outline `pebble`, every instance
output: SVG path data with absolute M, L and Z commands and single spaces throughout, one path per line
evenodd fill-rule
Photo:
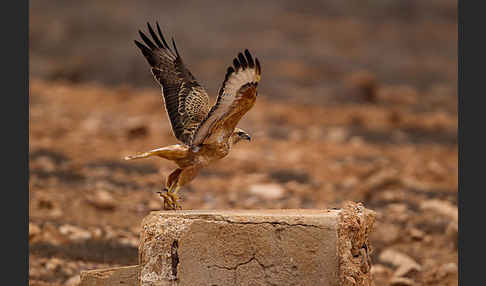
M 341 143 L 345 141 L 348 137 L 349 136 L 349 132 L 346 129 L 337 127 L 339 128 L 332 128 L 328 131 L 327 138 L 329 141 L 337 143 Z
M 80 275 L 77 275 L 73 276 L 67 280 L 65 281 L 64 286 L 76 286 L 80 285 L 81 281 L 80 280 Z
M 89 202 L 96 207 L 100 209 L 108 210 L 112 210 L 115 209 L 116 205 L 115 199 L 113 197 L 108 191 L 102 190 L 98 190 L 93 197 L 89 199 Z
M 29 240 L 33 238 L 41 233 L 41 231 L 40 227 L 34 224 L 29 222 Z
M 444 264 L 442 264 L 437 273 L 439 277 L 443 278 L 449 275 L 457 274 L 458 272 L 458 267 L 456 263 L 452 262 Z
M 413 286 L 417 284 L 412 279 L 401 277 L 395 277 L 390 280 L 390 286 Z
M 59 227 L 59 232 L 63 235 L 67 236 L 70 240 L 75 241 L 82 241 L 87 240 L 92 238 L 92 234 L 88 231 L 72 225 L 63 225 Z
M 390 249 L 386 249 L 380 254 L 379 258 L 382 262 L 391 264 L 397 268 L 395 271 L 394 276 L 399 277 L 403 277 L 414 271 L 421 271 L 421 266 L 417 262 L 407 255 L 397 251 Z
M 63 262 L 61 259 L 57 258 L 52 258 L 48 260 L 45 266 L 47 270 L 53 272 L 59 267 L 64 263 Z
M 421 240 L 423 239 L 425 234 L 422 230 L 415 228 L 411 228 L 409 231 L 410 236 L 414 239 L 417 240 Z
M 251 185 L 249 189 L 249 192 L 254 195 L 257 195 L 265 199 L 270 199 L 268 200 L 275 199 L 273 200 L 282 198 L 285 192 L 284 188 L 277 184 L 270 183 L 272 184 L 259 184 Z
M 381 241 L 388 245 L 392 243 L 400 238 L 400 229 L 399 227 L 389 223 L 380 223 L 379 227 L 376 228 L 375 232 L 371 234 L 374 239 Z
M 66 238 L 59 232 L 58 227 L 48 222 L 43 225 L 42 232 L 42 239 L 43 241 L 47 241 L 51 244 L 56 245 L 60 245 L 66 242 Z
M 370 271 L 372 276 L 377 276 L 386 275 L 390 274 L 391 270 L 387 267 L 383 265 L 379 264 L 375 264 L 374 266 L 373 264 Z
M 457 222 L 458 220 L 458 207 L 446 201 L 439 200 L 433 199 L 435 200 L 428 200 L 423 202 L 420 206 L 422 210 L 435 212 L 440 215 L 444 216 Z
M 452 221 L 454 222 L 450 222 L 446 230 L 446 234 L 451 241 L 453 242 L 455 247 L 457 247 L 458 243 L 458 222 L 456 221 Z

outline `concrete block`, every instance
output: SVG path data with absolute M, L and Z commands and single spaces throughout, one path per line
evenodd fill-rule
M 185 210 L 181 211 L 158 211 L 150 213 L 143 221 L 139 249 L 140 281 L 143 286 L 176 285 L 316 285 L 371 285 L 371 279 L 369 254 L 371 250 L 368 240 L 375 218 L 375 213 L 365 208 L 360 204 L 350 202 L 341 210 L 234 210 L 212 211 Z

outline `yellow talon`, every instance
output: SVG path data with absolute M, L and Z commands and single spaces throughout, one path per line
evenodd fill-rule
M 181 205 L 179 203 L 179 198 L 177 194 L 177 191 L 178 193 L 180 187 L 178 186 L 176 186 L 174 191 L 172 187 L 167 193 L 169 197 L 170 196 L 172 203 L 174 208 L 172 209 L 182 209 Z
M 182 209 L 182 208 L 178 201 L 179 201 L 179 197 L 177 196 L 177 192 L 179 188 L 175 188 L 177 189 L 173 191 L 167 189 L 166 187 L 163 191 L 159 191 L 157 192 L 164 200 L 164 210 L 173 210 Z

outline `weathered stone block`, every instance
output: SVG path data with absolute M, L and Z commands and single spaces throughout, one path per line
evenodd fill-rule
M 140 279 L 142 285 L 216 285 L 220 286 L 229 285 L 371 285 L 368 235 L 374 222 L 374 212 L 366 209 L 361 205 L 349 202 L 342 210 L 261 210 L 221 211 L 165 211 L 153 212 L 143 220 L 139 251 Z

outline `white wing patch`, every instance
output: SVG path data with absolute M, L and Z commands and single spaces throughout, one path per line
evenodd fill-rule
M 256 76 L 255 69 L 247 69 L 243 70 L 239 70 L 231 75 L 223 88 L 223 94 L 225 98 L 231 96 L 233 97 L 236 96 L 238 90 L 243 86 L 248 83 L 257 82 L 257 78 Z

